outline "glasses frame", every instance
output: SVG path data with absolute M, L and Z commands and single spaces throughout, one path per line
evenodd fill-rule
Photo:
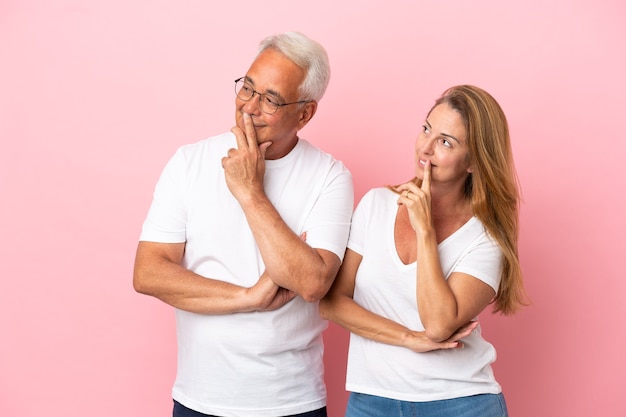
M 273 112 L 269 112 L 263 109 L 265 105 L 261 105 L 261 102 L 266 93 L 261 93 L 250 87 L 252 91 L 252 95 L 247 99 L 242 98 L 238 93 L 237 89 L 237 85 L 241 80 L 246 85 L 245 76 L 239 78 L 235 80 L 235 92 L 238 98 L 243 101 L 247 102 L 253 99 L 256 94 L 259 98 L 259 108 L 265 113 L 271 115 L 276 113 L 279 108 L 290 105 L 296 104 L 300 104 L 309 102 L 309 100 L 303 100 L 287 103 L 275 104 L 276 107 Z

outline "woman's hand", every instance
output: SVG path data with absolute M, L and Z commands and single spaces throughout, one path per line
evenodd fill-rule
M 396 189 L 400 194 L 398 201 L 398 205 L 404 205 L 407 209 L 412 228 L 417 232 L 419 232 L 428 228 L 432 227 L 431 192 L 431 166 L 430 161 L 427 161 L 424 170 L 424 177 L 420 188 L 415 183 L 410 182 L 400 185 Z
M 471 321 L 460 328 L 447 340 L 440 342 L 433 341 L 426 336 L 424 332 L 413 332 L 408 339 L 408 343 L 404 346 L 418 353 L 422 353 L 436 350 L 455 349 L 462 348 L 464 345 L 460 340 L 465 337 L 469 336 L 471 333 L 478 325 L 478 321 Z

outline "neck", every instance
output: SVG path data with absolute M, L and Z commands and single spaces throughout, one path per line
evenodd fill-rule
M 472 215 L 470 200 L 465 197 L 463 188 L 459 188 L 452 190 L 445 190 L 434 188 L 431 188 L 431 204 L 433 216 L 439 218 L 453 216 L 461 216 L 466 217 Z
M 287 143 L 282 145 L 281 147 L 274 147 L 277 146 L 273 144 L 268 147 L 266 151 L 265 158 L 267 160 L 274 160 L 282 158 L 291 152 L 295 148 L 297 144 L 299 139 L 297 135 Z

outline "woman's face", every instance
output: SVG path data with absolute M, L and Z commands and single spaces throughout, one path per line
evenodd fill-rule
M 469 160 L 469 152 L 467 144 L 467 134 L 461 115 L 446 103 L 442 103 L 433 108 L 428 116 L 416 141 L 416 176 L 422 180 L 424 176 L 424 166 L 428 160 L 431 165 L 431 180 L 433 184 L 438 183 L 458 186 L 462 187 L 468 174 L 472 171 Z

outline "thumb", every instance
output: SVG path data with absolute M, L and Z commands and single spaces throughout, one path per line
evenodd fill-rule
M 259 145 L 259 150 L 264 160 L 267 148 L 272 145 L 272 142 L 270 141 L 266 141 L 268 142 L 264 142 Z

